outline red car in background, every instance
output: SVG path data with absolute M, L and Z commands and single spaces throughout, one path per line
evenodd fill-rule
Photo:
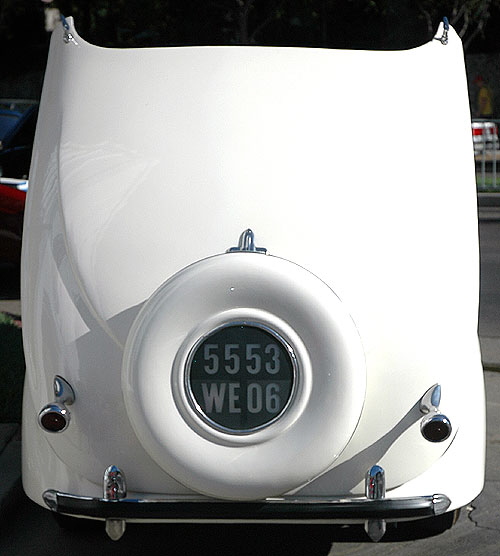
M 12 267 L 18 272 L 20 264 L 21 243 L 25 202 L 29 169 L 38 112 L 38 104 L 37 100 L 21 99 L 2 99 L 0 101 L 0 260 L 1 270 L 6 272 L 10 276 Z M 2 281 L 8 281 L 6 277 L 2 276 Z
M 25 201 L 26 197 L 27 181 L 7 178 L 0 178 L 0 263 L 12 263 L 17 267 L 19 267 L 21 251 L 21 243 Z

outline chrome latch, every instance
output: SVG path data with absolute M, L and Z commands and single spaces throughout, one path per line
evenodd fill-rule
M 254 252 L 266 254 L 268 249 L 264 248 L 255 246 L 254 233 L 251 229 L 246 229 L 240 236 L 237 248 L 236 246 L 228 249 L 227 252 Z

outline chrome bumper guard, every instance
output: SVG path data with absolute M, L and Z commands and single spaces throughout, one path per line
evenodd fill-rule
M 68 515 L 87 517 L 93 519 L 202 522 L 245 522 L 249 521 L 318 522 L 362 523 L 369 520 L 401 521 L 429 517 L 444 513 L 450 505 L 450 500 L 442 494 L 408 498 L 385 498 L 381 499 L 359 498 L 334 498 L 330 499 L 304 498 L 273 498 L 255 502 L 234 502 L 214 500 L 150 499 L 124 498 L 116 500 L 78 496 L 53 490 L 46 490 L 42 496 L 46 504 L 52 511 Z

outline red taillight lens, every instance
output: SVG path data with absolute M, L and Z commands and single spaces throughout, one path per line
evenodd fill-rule
M 58 403 L 54 404 L 49 404 L 43 408 L 39 415 L 39 425 L 46 431 L 56 433 L 64 431 L 68 426 L 70 419 L 69 413 L 65 407 Z

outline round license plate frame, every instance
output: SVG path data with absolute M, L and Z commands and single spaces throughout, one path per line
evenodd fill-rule
M 293 348 L 278 332 L 271 328 L 255 321 L 227 322 L 200 338 L 192 348 L 186 363 L 185 374 L 185 390 L 191 406 L 204 421 L 216 429 L 229 434 L 250 434 L 274 423 L 283 416 L 293 399 L 296 391 L 298 368 L 297 358 Z

